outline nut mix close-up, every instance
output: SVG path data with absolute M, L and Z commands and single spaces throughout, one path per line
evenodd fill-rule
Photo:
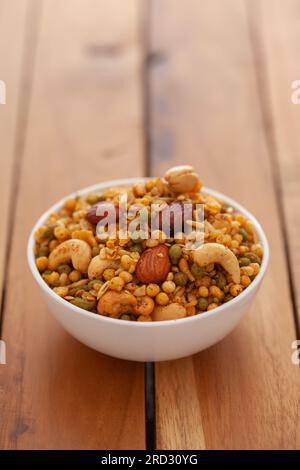
M 128 187 L 116 187 L 66 200 L 62 208 L 56 213 L 51 214 L 46 222 L 35 234 L 35 247 L 36 265 L 46 283 L 56 294 L 77 307 L 102 315 L 123 320 L 144 322 L 179 319 L 212 310 L 237 296 L 250 285 L 260 270 L 263 252 L 252 224 L 246 218 L 221 201 L 201 191 L 201 183 L 197 174 L 191 166 L 172 167 L 163 178 L 149 179 Z M 126 224 L 135 223 L 136 230 L 120 237 L 120 228 L 124 215 L 121 211 L 120 195 L 126 196 Z M 142 230 L 137 221 L 141 212 L 148 223 Z M 202 245 L 190 245 L 197 240 L 200 232 L 202 236 Z M 168 224 L 163 226 L 164 214 L 169 215 Z M 191 228 L 186 236 L 184 229 L 185 225 Z M 202 208 L 202 218 L 199 222 L 199 208 Z

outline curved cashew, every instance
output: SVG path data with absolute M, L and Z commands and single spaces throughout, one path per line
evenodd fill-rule
M 182 165 L 180 166 L 176 166 L 169 169 L 166 173 L 164 177 L 168 184 L 169 188 L 173 191 L 177 193 L 187 193 L 195 191 L 200 189 L 200 184 L 198 174 L 194 170 L 192 166 L 186 165 Z
M 200 267 L 204 267 L 211 263 L 217 263 L 221 264 L 226 271 L 231 275 L 233 280 L 236 284 L 240 284 L 240 270 L 239 263 L 236 257 L 232 251 L 228 248 L 221 244 L 215 243 L 206 243 L 192 253 L 192 257 L 195 263 L 197 263 Z
M 154 310 L 152 315 L 152 319 L 155 321 L 174 320 L 186 317 L 187 313 L 185 307 L 184 307 L 178 303 L 172 303 L 165 306 L 156 306 Z
M 137 303 L 137 299 L 131 294 L 127 292 L 123 291 L 119 292 L 115 291 L 108 291 L 101 297 L 98 303 L 97 310 L 99 314 L 106 315 L 110 315 L 116 317 L 122 314 L 129 313 L 135 313 L 134 310 Z
M 103 259 L 98 255 L 92 259 L 89 265 L 88 270 L 88 275 L 89 279 L 93 280 L 94 279 L 99 279 L 102 275 L 105 269 L 109 268 L 118 269 L 119 267 L 119 262 L 115 260 Z
M 73 267 L 77 270 L 83 273 L 86 273 L 89 265 L 92 258 L 92 252 L 91 248 L 88 243 L 82 240 L 70 239 L 58 245 L 50 254 L 48 260 L 48 266 L 50 270 L 55 270 L 59 265 L 68 263 L 68 262 L 72 261 Z

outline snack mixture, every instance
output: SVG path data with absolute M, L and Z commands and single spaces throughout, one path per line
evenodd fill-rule
M 161 178 L 154 178 L 130 187 L 114 188 L 66 200 L 60 211 L 53 213 L 35 235 L 36 241 L 35 247 L 36 265 L 44 280 L 57 295 L 76 306 L 94 313 L 128 321 L 154 321 L 178 319 L 212 310 L 237 296 L 249 286 L 259 271 L 263 253 L 252 224 L 245 217 L 215 198 L 202 192 L 198 176 L 192 167 L 186 165 L 172 168 Z M 147 237 L 137 230 L 125 237 L 118 237 L 120 194 L 127 195 L 127 208 L 134 207 L 142 208 L 150 218 L 152 204 L 157 204 L 155 234 L 149 223 Z M 173 227 L 183 226 L 186 203 L 192 207 L 189 221 L 191 231 L 185 237 Z M 197 238 L 197 228 L 202 230 L 204 244 L 194 249 L 187 249 L 188 244 Z M 166 209 L 170 209 L 169 234 L 162 231 L 162 218 Z M 97 227 L 106 217 L 109 227 L 114 226 L 116 235 L 112 237 L 110 232 L 102 226 L 100 232 Z M 198 205 L 203 205 L 205 215 L 201 223 L 198 217 Z M 132 215 L 128 212 L 128 222 L 132 221 Z M 109 218 L 111 213 L 117 216 Z

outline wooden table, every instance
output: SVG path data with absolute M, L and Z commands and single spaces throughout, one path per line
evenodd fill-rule
M 2 0 L 0 4 L 0 77 L 7 85 L 7 105 L 0 105 L 1 168 L 0 173 L 0 282 L 2 286 L 2 337 L 7 347 L 7 365 L 0 365 L 0 447 L 7 449 L 51 448 L 90 449 L 144 449 L 153 445 L 160 449 L 227 449 L 231 448 L 294 449 L 300 447 L 300 386 L 299 367 L 291 362 L 292 342 L 299 336 L 300 274 L 300 184 L 300 107 L 291 103 L 291 82 L 299 78 L 300 4 L 298 0 L 148 0 Z M 252 308 L 238 328 L 219 344 L 195 356 L 172 362 L 159 363 L 146 369 L 147 421 L 145 411 L 145 370 L 143 364 L 126 362 L 107 357 L 87 348 L 65 333 L 47 311 L 27 267 L 25 250 L 29 231 L 36 219 L 51 204 L 73 190 L 111 178 L 145 175 L 160 175 L 170 166 L 182 162 L 194 164 L 206 185 L 227 193 L 249 208 L 262 222 L 270 241 L 271 259 L 267 276 Z M 155 385 L 151 387 L 152 371 L 155 375 Z

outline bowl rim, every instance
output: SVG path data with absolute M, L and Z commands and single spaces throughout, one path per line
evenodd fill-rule
M 147 322 L 131 322 L 99 315 L 95 313 L 86 311 L 66 301 L 60 297 L 46 284 L 36 266 L 33 247 L 34 249 L 35 240 L 34 235 L 37 230 L 47 219 L 50 214 L 57 211 L 67 199 L 77 196 L 82 196 L 90 192 L 96 191 L 118 186 L 127 186 L 152 179 L 148 177 L 136 177 L 132 178 L 116 179 L 92 185 L 71 193 L 62 198 L 41 215 L 32 229 L 28 240 L 27 249 L 27 258 L 30 270 L 36 282 L 43 291 L 57 302 L 76 314 L 80 314 L 88 318 L 101 322 L 108 322 L 112 325 L 122 325 L 126 327 L 130 326 L 134 328 L 153 328 L 158 326 L 163 327 L 182 325 L 189 322 L 201 321 L 208 317 L 215 316 L 222 314 L 251 294 L 261 282 L 265 274 L 269 260 L 269 243 L 262 227 L 254 215 L 240 204 L 230 197 L 218 191 L 203 186 L 201 191 L 223 201 L 248 218 L 253 225 L 257 233 L 259 240 L 262 245 L 264 252 L 260 271 L 253 281 L 243 292 L 233 299 L 211 310 L 196 315 L 175 320 L 170 320 Z

